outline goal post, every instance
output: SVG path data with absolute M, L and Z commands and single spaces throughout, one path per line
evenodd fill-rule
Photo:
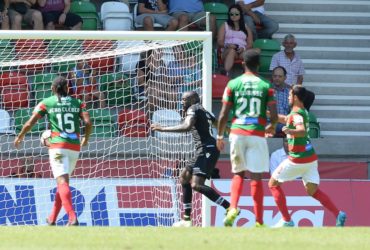
M 178 181 L 178 173 L 194 152 L 190 134 L 154 133 L 150 130 L 150 124 L 158 122 L 164 125 L 172 125 L 181 121 L 181 93 L 193 89 L 202 95 L 202 104 L 207 110 L 212 111 L 212 32 L 78 31 L 11 31 L 5 30 L 0 33 L 0 140 L 2 147 L 0 162 L 0 225 L 45 224 L 44 220 L 50 211 L 55 197 L 55 182 L 52 178 L 46 149 L 40 145 L 40 134 L 50 127 L 47 120 L 43 118 L 28 135 L 18 151 L 11 145 L 21 126 L 29 117 L 36 103 L 51 95 L 50 88 L 53 77 L 63 75 L 69 80 L 69 92 L 86 102 L 94 123 L 93 135 L 87 148 L 83 148 L 75 170 L 71 177 L 71 182 L 74 205 L 82 225 L 121 226 L 169 226 L 181 216 L 181 187 Z M 199 226 L 210 225 L 208 200 L 194 193 L 194 203 L 193 222 Z M 66 216 L 62 210 L 57 225 L 66 224 Z M 89 84 L 98 86 L 90 89 Z M 170 66 L 173 61 L 176 66 Z

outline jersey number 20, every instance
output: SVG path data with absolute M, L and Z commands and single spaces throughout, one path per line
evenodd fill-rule
M 257 117 L 260 115 L 261 111 L 261 100 L 258 98 L 253 97 L 248 100 L 247 98 L 242 97 L 237 100 L 237 104 L 238 102 L 240 105 L 238 109 L 236 111 L 236 116 L 240 118 L 251 117 Z

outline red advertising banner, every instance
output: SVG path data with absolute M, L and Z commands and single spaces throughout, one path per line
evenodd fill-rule
M 348 180 L 323 180 L 320 184 L 320 189 L 328 195 L 337 206 L 339 210 L 345 211 L 348 215 L 346 226 L 370 226 L 370 218 L 369 214 L 370 208 L 370 181 Z M 301 180 L 297 180 L 290 182 L 284 183 L 282 187 L 286 195 L 288 208 L 296 225 L 300 227 L 305 226 L 313 226 L 317 227 L 326 226 L 335 226 L 335 217 L 330 211 L 325 209 L 317 200 L 307 195 Z M 239 206 L 242 210 L 234 225 L 241 227 L 250 227 L 255 225 L 255 219 L 253 211 L 253 201 L 250 195 L 250 189 L 249 180 L 245 180 L 244 185 L 243 192 L 239 202 Z M 266 179 L 264 182 L 264 223 L 269 226 L 276 224 L 281 219 L 281 215 L 269 190 Z M 210 221 L 210 226 L 223 226 L 222 222 L 226 212 L 223 208 L 212 203 L 210 207 L 211 216 Z M 211 184 L 222 196 L 228 199 L 230 198 L 230 192 L 231 180 L 213 180 Z

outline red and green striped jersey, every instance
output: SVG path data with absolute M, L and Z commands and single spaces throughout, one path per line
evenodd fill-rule
M 61 97 L 61 101 L 59 103 L 58 97 L 55 95 L 41 101 L 35 108 L 34 113 L 39 114 L 40 118 L 47 115 L 50 127 L 52 134 L 50 141 L 50 148 L 60 148 L 69 149 L 77 151 L 80 151 L 80 119 L 82 113 L 86 111 L 86 105 L 80 100 L 69 96 L 65 97 Z
M 243 135 L 251 135 L 265 137 L 265 128 L 267 120 L 266 117 L 266 113 L 267 105 L 275 102 L 274 91 L 269 82 L 251 73 L 246 73 L 230 81 L 225 89 L 223 97 L 223 103 L 227 105 L 232 105 L 232 112 L 234 116 L 232 119 L 231 133 Z
M 303 124 L 305 129 L 305 136 L 300 136 L 287 135 L 288 143 L 289 147 L 288 151 L 290 152 L 288 156 L 291 161 L 295 163 L 309 163 L 317 160 L 317 156 L 311 143 L 309 139 L 308 133 L 309 121 L 308 112 L 304 109 L 300 109 L 296 112 L 292 111 L 287 118 L 287 122 L 286 126 L 290 129 L 295 129 L 298 124 Z

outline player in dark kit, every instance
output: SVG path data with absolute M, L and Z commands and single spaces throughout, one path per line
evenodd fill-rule
M 201 105 L 199 95 L 194 91 L 193 91 L 183 93 L 182 100 L 183 110 L 186 115 L 184 121 L 180 124 L 176 126 L 166 127 L 162 127 L 158 124 L 153 124 L 151 127 L 153 131 L 168 132 L 186 132 L 191 131 L 192 133 L 196 151 L 194 158 L 190 160 L 185 169 L 181 172 L 180 177 L 183 193 L 183 198 L 184 214 L 183 219 L 173 224 L 174 227 L 191 227 L 192 225 L 191 219 L 192 201 L 192 189 L 204 195 L 208 198 L 226 209 L 230 206 L 229 202 L 219 195 L 215 190 L 210 187 L 205 185 L 205 181 L 208 177 L 209 179 L 219 157 L 220 153 L 216 146 L 216 141 L 212 134 L 212 124 L 215 124 L 216 118 Z

